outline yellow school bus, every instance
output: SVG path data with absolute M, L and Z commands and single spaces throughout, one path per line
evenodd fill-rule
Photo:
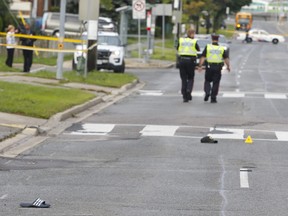
M 252 14 L 247 12 L 238 12 L 235 17 L 235 29 L 238 30 L 245 30 L 243 31 L 249 30 L 251 29 L 253 20 Z

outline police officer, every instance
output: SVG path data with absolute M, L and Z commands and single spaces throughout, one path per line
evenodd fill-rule
M 221 71 L 224 64 L 225 63 L 227 67 L 227 69 L 230 73 L 230 64 L 228 54 L 223 46 L 220 46 L 218 43 L 219 35 L 213 34 L 211 35 L 212 39 L 212 44 L 207 44 L 203 51 L 202 55 L 201 56 L 198 68 L 199 72 L 201 72 L 203 63 L 205 63 L 204 62 L 206 58 L 206 66 L 205 77 L 204 88 L 205 94 L 204 101 L 208 101 L 208 100 L 211 95 L 211 103 L 217 103 L 217 98 L 221 77 Z M 211 87 L 211 83 L 212 81 L 212 85 Z
M 187 31 L 187 37 L 181 37 L 179 40 L 177 48 L 179 57 L 179 64 L 181 83 L 181 91 L 183 98 L 183 102 L 187 102 L 192 99 L 191 93 L 193 88 L 195 71 L 197 52 L 198 51 L 200 51 L 199 44 L 198 46 L 197 41 L 194 37 L 195 32 L 192 28 Z

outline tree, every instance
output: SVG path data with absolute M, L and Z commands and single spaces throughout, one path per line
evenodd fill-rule
M 215 10 L 213 22 L 213 31 L 216 31 L 220 26 L 223 19 L 225 18 L 226 14 L 226 8 L 229 7 L 231 12 L 236 12 L 240 11 L 242 6 L 248 5 L 252 3 L 252 0 L 236 0 L 238 1 L 232 0 L 213 0 L 213 4 L 217 7 L 217 10 Z
M 14 25 L 13 18 L 9 13 L 10 10 L 9 9 L 10 0 L 3 0 L 1 1 L 0 2 L 0 31 L 4 31 L 5 27 L 9 26 L 7 25 L 13 23 Z
M 202 16 L 206 20 L 206 24 L 210 24 L 209 23 L 210 17 L 213 21 L 213 31 L 215 32 L 220 26 L 222 22 L 226 15 L 226 8 L 229 7 L 231 12 L 236 12 L 240 10 L 242 6 L 248 5 L 253 1 L 251 0 L 183 0 L 183 23 L 189 23 L 189 21 L 193 21 L 193 22 L 196 26 L 196 31 L 198 31 L 198 28 L 199 20 Z M 206 25 L 208 31 L 209 33 L 209 25 L 208 26 Z M 202 13 L 206 11 L 209 13 Z

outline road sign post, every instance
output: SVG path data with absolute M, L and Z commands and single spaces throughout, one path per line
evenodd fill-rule
M 140 19 L 145 19 L 146 15 L 146 1 L 144 0 L 133 0 L 132 5 L 132 11 L 133 19 L 138 19 L 138 54 L 139 60 L 141 57 L 141 24 Z

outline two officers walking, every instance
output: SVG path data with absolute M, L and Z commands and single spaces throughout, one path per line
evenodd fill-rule
M 219 35 L 212 34 L 212 44 L 207 44 L 203 51 L 197 68 L 199 72 L 202 72 L 202 66 L 205 62 L 205 73 L 204 90 L 205 94 L 204 101 L 208 101 L 211 96 L 211 103 L 217 103 L 217 97 L 219 89 L 220 82 L 222 74 L 221 75 L 222 68 L 225 62 L 228 72 L 230 72 L 230 63 L 228 54 L 223 46 L 218 45 Z M 183 38 L 180 38 L 177 47 L 178 52 L 179 56 L 179 66 L 181 82 L 181 91 L 183 98 L 183 102 L 187 102 L 193 99 L 191 95 L 193 88 L 195 72 L 196 65 L 197 51 L 200 51 L 199 45 L 197 43 L 197 39 L 194 39 L 195 32 L 192 28 L 187 31 L 187 37 Z

